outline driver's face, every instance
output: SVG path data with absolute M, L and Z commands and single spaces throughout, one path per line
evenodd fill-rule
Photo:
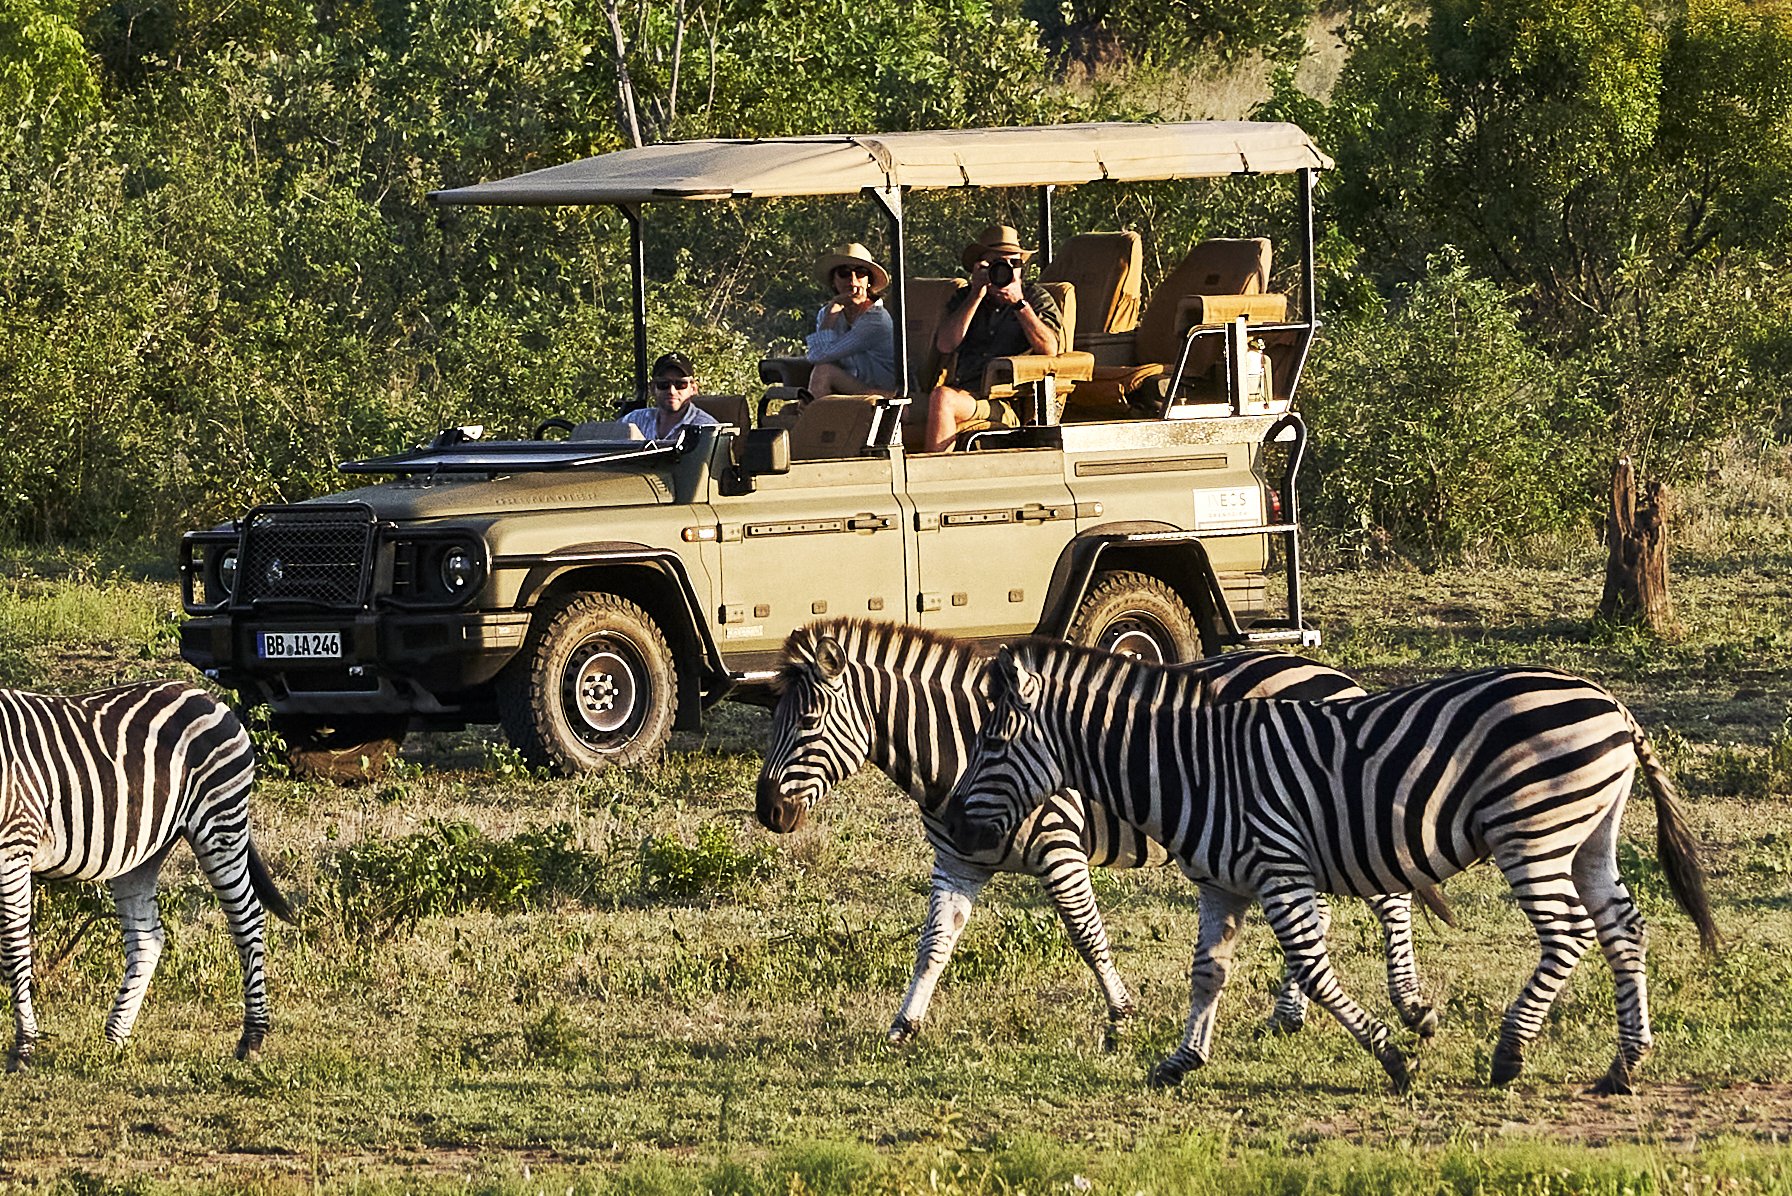
M 658 405 L 674 412 L 680 411 L 689 403 L 695 392 L 696 387 L 694 379 L 688 376 L 677 375 L 653 378 L 652 384 Z

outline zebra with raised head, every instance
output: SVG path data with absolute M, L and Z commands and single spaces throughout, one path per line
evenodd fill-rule
M 249 737 L 233 711 L 206 693 L 180 682 L 134 684 L 76 696 L 55 696 L 0 689 L 0 954 L 14 1002 L 16 1031 L 7 1069 L 27 1068 L 39 1033 L 31 995 L 33 972 L 31 920 L 33 876 L 108 882 L 122 926 L 125 975 L 104 1029 L 107 1040 L 120 1045 L 128 1038 L 163 949 L 165 935 L 156 897 L 159 868 L 178 839 L 185 837 L 220 900 L 244 970 L 244 1021 L 236 1057 L 253 1056 L 270 1030 L 264 962 L 264 906 L 289 922 L 294 913 L 271 879 L 250 838 L 247 801 L 255 769 Z
M 1209 1058 L 1216 1007 L 1240 924 L 1251 899 L 1260 902 L 1301 987 L 1380 1061 L 1398 1090 L 1409 1086 L 1407 1063 L 1384 1025 L 1347 997 L 1331 967 L 1317 904 L 1320 893 L 1361 894 L 1431 886 L 1489 856 L 1506 876 L 1541 942 L 1541 962 L 1506 1013 L 1491 1065 L 1495 1084 L 1511 1080 L 1578 958 L 1597 939 L 1614 973 L 1620 1048 L 1598 1091 L 1630 1092 L 1633 1072 L 1652 1044 L 1647 1011 L 1643 923 L 1616 866 L 1620 819 L 1640 761 L 1655 799 L 1659 855 L 1671 888 L 1710 951 L 1718 943 L 1694 842 L 1677 807 L 1670 778 L 1631 713 L 1605 690 L 1585 680 L 1545 668 L 1495 668 L 1369 696 L 1319 703 L 1273 700 L 1213 706 L 1200 676 L 1039 640 L 1000 652 L 987 673 L 993 705 L 946 815 L 952 835 L 969 851 L 997 846 L 1050 795 L 1072 785 L 1165 845 L 1200 889 L 1200 936 L 1191 973 L 1191 1008 L 1183 1041 L 1153 1072 L 1154 1083 L 1173 1083 Z
M 940 821 L 944 803 L 966 762 L 987 702 L 978 682 L 984 661 L 970 643 L 894 623 L 835 618 L 794 631 L 784 646 L 779 699 L 757 789 L 757 817 L 777 833 L 798 829 L 815 803 L 869 759 L 916 801 L 935 856 L 930 899 L 910 984 L 888 1034 L 894 1046 L 915 1035 L 979 892 L 997 871 L 1024 872 L 1038 876 L 1079 953 L 1098 979 L 1109 1012 L 1109 1046 L 1133 1012 L 1132 998 L 1112 962 L 1107 934 L 1091 890 L 1089 866 L 1142 867 L 1167 862 L 1165 849 L 1101 807 L 1087 804 L 1075 793 L 1054 794 L 1040 811 L 990 852 L 969 854 L 957 850 Z M 1349 677 L 1297 655 L 1243 650 L 1176 667 L 1204 679 L 1212 701 L 1278 694 L 1316 700 L 1363 693 Z M 1369 899 L 1384 927 L 1390 995 L 1406 1024 L 1428 1035 L 1436 1026 L 1435 1013 L 1422 1003 L 1411 945 L 1411 902 L 1405 893 Z M 1291 982 L 1279 991 L 1272 1027 L 1296 1030 L 1305 1019 L 1306 999 Z

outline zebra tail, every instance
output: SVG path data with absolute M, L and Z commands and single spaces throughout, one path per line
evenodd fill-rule
M 263 905 L 268 911 L 289 924 L 298 922 L 295 912 L 275 883 L 252 841 L 248 845 L 247 865 L 252 888 Z
M 1413 881 L 1413 891 L 1420 899 L 1428 910 L 1451 929 L 1457 928 L 1457 923 L 1445 899 L 1440 887 L 1422 879 Z
M 1715 955 L 1722 942 L 1707 899 L 1704 871 L 1699 859 L 1698 845 L 1677 803 L 1677 792 L 1670 775 L 1654 749 L 1647 735 L 1630 715 L 1639 760 L 1654 799 L 1657 821 L 1657 852 L 1671 890 L 1680 906 L 1693 920 L 1698 930 L 1702 949 Z

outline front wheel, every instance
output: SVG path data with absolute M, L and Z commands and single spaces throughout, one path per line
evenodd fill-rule
M 497 678 L 500 719 L 507 736 L 529 764 L 569 776 L 617 765 L 634 765 L 658 758 L 670 736 L 676 707 L 676 676 L 666 639 L 655 621 L 634 603 L 607 593 L 571 594 L 543 606 L 535 615 L 525 647 Z
M 1195 620 L 1174 590 L 1154 576 L 1130 571 L 1116 571 L 1098 575 L 1078 609 L 1065 638 L 1072 642 L 1155 663 L 1176 664 L 1198 659 L 1202 654 L 1202 638 Z

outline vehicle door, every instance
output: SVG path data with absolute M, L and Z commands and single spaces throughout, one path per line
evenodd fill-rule
M 902 522 L 888 457 L 861 457 L 792 463 L 787 474 L 757 476 L 753 493 L 734 496 L 712 494 L 711 506 L 716 514 L 722 597 L 721 609 L 711 613 L 718 623 L 718 642 L 725 653 L 777 650 L 791 630 L 822 617 L 851 616 L 902 621 L 908 592 Z
M 1011 636 L 1032 631 L 1042 610 L 1055 563 L 1076 529 L 1076 505 L 1063 476 L 1063 452 L 1056 449 L 1010 449 L 919 455 L 906 458 L 906 493 L 913 510 L 918 577 L 913 606 L 921 626 L 962 636 Z

